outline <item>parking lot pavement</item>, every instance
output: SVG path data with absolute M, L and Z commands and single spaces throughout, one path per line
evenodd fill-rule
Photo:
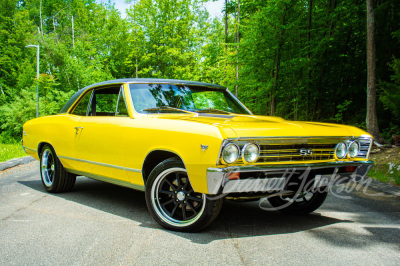
M 260 209 L 259 202 L 239 203 L 225 201 L 223 209 L 216 221 L 208 229 L 196 234 L 172 232 L 160 228 L 147 211 L 143 193 L 82 177 L 78 178 L 74 191 L 62 194 L 48 194 L 43 188 L 40 180 L 37 161 L 29 164 L 6 170 L 0 173 L 0 264 L 50 264 L 54 265 L 77 264 L 241 264 L 249 265 L 270 264 L 351 264 L 358 265 L 373 264 L 398 265 L 400 258 L 400 198 L 393 195 L 386 195 L 372 189 L 363 191 L 364 187 L 359 186 L 356 191 L 347 194 L 344 190 L 352 187 L 342 185 L 335 187 L 323 206 L 313 214 L 305 216 L 288 216 L 275 211 L 267 211 Z M 261 207 L 268 207 L 268 203 L 262 203 Z

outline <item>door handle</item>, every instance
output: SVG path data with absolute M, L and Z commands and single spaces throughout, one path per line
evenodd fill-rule
M 77 134 L 79 133 L 79 129 L 83 129 L 83 127 L 74 127 L 76 131 L 76 135 Z

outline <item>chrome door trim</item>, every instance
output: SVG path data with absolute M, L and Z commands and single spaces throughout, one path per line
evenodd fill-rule
M 96 175 L 84 172 L 74 170 L 70 169 L 66 169 L 67 171 L 73 174 L 75 174 L 79 176 L 84 176 L 93 179 L 113 184 L 130 188 L 141 191 L 144 191 L 145 189 L 146 188 L 142 185 L 133 184 L 128 182 L 123 181 L 99 175 Z
M 129 171 L 132 172 L 142 173 L 143 172 L 139 169 L 136 169 L 119 166 L 103 163 L 97 162 L 81 159 L 69 157 L 63 156 L 58 156 L 59 158 L 71 160 L 87 163 L 98 165 L 106 167 L 108 167 L 123 170 Z
M 37 150 L 27 147 L 23 145 L 22 146 L 23 148 L 29 150 L 34 151 L 32 152 L 37 152 Z

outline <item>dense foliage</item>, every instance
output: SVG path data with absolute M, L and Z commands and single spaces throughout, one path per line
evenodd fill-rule
M 55 114 L 75 91 L 89 84 L 110 79 L 132 77 L 147 78 L 152 77 L 185 79 L 215 83 L 227 86 L 255 113 L 281 116 L 287 119 L 325 121 L 365 126 L 366 104 L 366 13 L 365 0 L 226 0 L 226 7 L 220 18 L 211 19 L 204 7 L 205 0 L 134 0 L 124 20 L 111 4 L 99 4 L 92 0 L 0 0 L 0 127 L 0 141 L 9 142 L 20 138 L 23 122 L 35 117 L 37 83 L 40 91 L 40 116 Z M 378 117 L 381 129 L 386 138 L 399 133 L 400 126 L 400 0 L 376 0 L 375 4 L 378 95 Z M 36 49 L 24 47 L 31 44 L 40 44 L 40 78 L 36 80 Z

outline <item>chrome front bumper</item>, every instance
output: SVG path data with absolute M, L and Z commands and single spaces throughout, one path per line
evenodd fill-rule
M 217 168 L 207 168 L 207 178 L 208 194 L 214 195 L 219 194 L 223 194 L 247 192 L 270 192 L 282 190 L 286 188 L 289 178 L 294 174 L 302 176 L 303 174 L 307 179 L 310 172 L 313 176 L 313 186 L 318 187 L 330 185 L 339 182 L 364 178 L 373 165 L 373 161 L 348 161 L 344 162 L 331 162 L 311 164 L 279 165 L 265 165 L 232 166 Z M 229 176 L 235 173 L 246 173 L 247 179 L 242 179 L 230 180 Z M 357 170 L 350 172 L 342 172 L 347 166 L 355 166 Z M 254 173 L 254 177 L 250 176 Z

